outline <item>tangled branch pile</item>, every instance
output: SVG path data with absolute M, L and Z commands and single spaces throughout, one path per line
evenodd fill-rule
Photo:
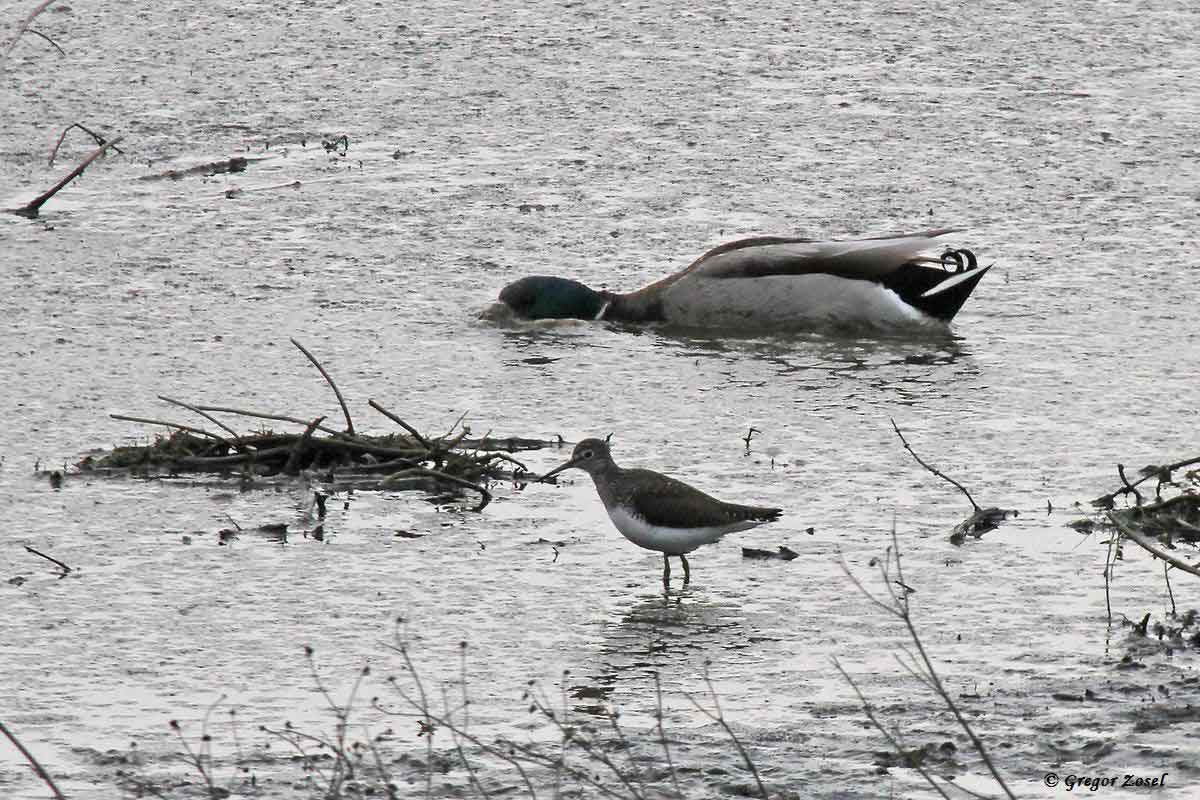
M 552 445 L 550 441 L 532 439 L 488 437 L 469 439 L 470 429 L 459 420 L 444 436 L 428 437 L 372 399 L 369 406 L 402 427 L 406 432 L 372 436 L 357 433 L 344 399 L 327 372 L 303 346 L 292 340 L 320 371 L 334 391 L 345 416 L 346 430 L 336 430 L 324 424 L 325 416 L 310 419 L 217 406 L 195 405 L 160 395 L 159 399 L 202 416 L 221 432 L 170 421 L 118 414 L 110 415 L 117 419 L 167 427 L 171 432 L 144 446 L 121 446 L 97 457 L 88 456 L 76 465 L 81 472 L 102 472 L 154 476 L 189 473 L 239 474 L 244 482 L 258 477 L 299 475 L 303 471 L 319 472 L 333 480 L 363 488 L 394 489 L 421 489 L 432 492 L 460 493 L 465 489 L 478 493 L 480 500 L 473 510 L 481 510 L 492 498 L 486 486 L 488 480 L 519 476 L 528 470 L 509 453 Z M 302 432 L 278 432 L 267 430 L 241 434 L 216 415 L 220 414 L 290 423 L 303 428 Z

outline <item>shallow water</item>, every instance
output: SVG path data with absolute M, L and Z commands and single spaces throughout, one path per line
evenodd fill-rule
M 333 697 L 343 698 L 364 663 L 373 669 L 360 698 L 389 695 L 384 678 L 403 666 L 388 646 L 399 615 L 425 681 L 457 686 L 463 641 L 475 733 L 551 739 L 520 699 L 530 678 L 585 719 L 594 706 L 620 707 L 635 756 L 664 775 L 654 724 L 656 670 L 678 775 L 689 795 L 720 795 L 751 784 L 726 734 L 685 698 L 705 693 L 705 663 L 728 719 L 771 787 L 803 797 L 927 796 L 911 769 L 878 770 L 888 748 L 830 662 L 836 656 L 912 747 L 956 743 L 937 771 L 991 793 L 983 768 L 944 707 L 895 662 L 904 631 L 858 595 L 839 567 L 838 551 L 870 587 L 895 523 L 923 642 L 1019 796 L 1055 796 L 1044 775 L 1170 774 L 1161 798 L 1197 792 L 1197 653 L 1161 650 L 1106 622 L 1102 543 L 1065 528 L 1082 503 L 1116 486 L 1115 463 L 1135 466 L 1195 454 L 1197 347 L 1195 233 L 1200 90 L 1197 13 L 1186 3 L 983 5 L 969 12 L 855 5 L 494 4 L 483 14 L 440 3 L 419 9 L 248 3 L 55 5 L 33 23 L 68 53 L 26 36 L 11 53 L 0 87 L 0 206 L 26 203 L 92 149 L 77 130 L 49 168 L 48 149 L 69 121 L 123 136 L 122 150 L 46 204 L 39 222 L 0 214 L 0 249 L 7 286 L 0 355 L 0 491 L 11 517 L 0 558 L 0 715 L 74 798 L 113 797 L 118 768 L 161 782 L 198 781 L 166 723 L 176 718 L 194 743 L 208 708 L 221 779 L 234 777 L 233 707 L 244 751 L 268 741 L 257 725 L 333 729 L 302 652 L 308 643 Z M 324 541 L 313 541 L 309 489 L 73 478 L 58 492 L 34 471 L 154 434 L 109 412 L 194 421 L 156 395 L 305 416 L 339 413 L 331 392 L 287 338 L 303 341 L 333 373 L 362 429 L 392 430 L 365 402 L 373 397 L 425 431 L 445 431 L 464 411 L 473 432 L 573 439 L 612 432 L 617 461 L 673 473 L 726 498 L 786 508 L 784 520 L 695 553 L 691 588 L 663 602 L 657 555 L 633 548 L 612 529 L 582 473 L 556 486 L 500 486 L 482 514 L 428 504 L 418 493 L 356 493 L 331 500 Z M 503 284 L 525 273 L 563 274 L 613 289 L 633 288 L 683 265 L 714 243 L 749 232 L 845 236 L 946 225 L 969 228 L 956 241 L 995 265 L 945 338 L 858 338 L 820 334 L 734 338 L 578 323 L 512 328 L 475 319 Z M 999 530 L 955 549 L 946 536 L 970 506 L 903 451 L 888 421 L 894 418 L 918 453 L 967 485 L 981 503 L 1021 510 Z M 1160 567 L 1129 546 L 1111 591 L 1116 619 L 1170 611 Z M 286 797 L 304 776 L 276 744 L 253 768 L 265 797 Z M 10 747 L 0 748 L 0 795 L 38 799 L 48 792 Z M 244 174 L 160 182 L 138 178 L 241 154 L 254 158 Z M 415 721 L 359 710 L 373 731 L 395 728 L 387 752 L 424 757 Z M 287 544 L 251 533 L 219 546 L 230 516 L 244 526 L 289 522 Z M 742 560 L 739 545 L 799 550 L 792 563 Z M 520 784 L 509 769 L 481 759 L 488 790 Z M 412 760 L 393 764 L 399 782 L 424 790 L 424 768 Z M 1179 609 L 1200 605 L 1195 580 L 1172 580 Z M 470 794 L 462 769 L 434 786 L 442 796 Z M 77 569 L 60 580 L 27 544 Z M 566 452 L 522 454 L 535 471 L 565 459 Z M 9 6 L 0 18 L 8 35 L 29 9 Z M 351 144 L 344 158 L 319 145 L 344 133 Z

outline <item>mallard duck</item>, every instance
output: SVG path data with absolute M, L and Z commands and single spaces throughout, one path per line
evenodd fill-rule
M 590 319 L 638 323 L 666 323 L 688 327 L 781 330 L 834 326 L 893 328 L 943 326 L 951 321 L 990 266 L 979 267 L 972 251 L 952 248 L 933 256 L 939 238 L 960 229 L 936 229 L 917 233 L 842 241 L 826 241 L 770 236 L 745 238 L 714 247 L 683 270 L 631 293 L 596 291 L 579 282 L 561 277 L 529 276 L 509 284 L 499 294 L 499 306 L 515 316 L 527 319 Z

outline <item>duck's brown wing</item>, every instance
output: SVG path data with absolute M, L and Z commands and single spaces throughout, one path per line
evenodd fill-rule
M 906 264 L 922 260 L 923 254 L 935 247 L 937 238 L 961 229 L 935 229 L 917 233 L 846 241 L 789 240 L 776 237 L 759 237 L 733 242 L 710 251 L 685 272 L 699 277 L 718 278 L 750 278 L 776 275 L 831 274 L 843 277 L 871 280 L 882 280 Z

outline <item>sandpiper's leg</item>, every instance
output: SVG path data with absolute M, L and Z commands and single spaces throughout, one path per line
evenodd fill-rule
M 664 590 L 669 590 L 670 567 L 669 558 L 665 553 L 664 555 L 664 563 L 663 580 Z
M 680 558 L 683 566 L 684 572 L 684 578 L 683 582 L 686 586 L 690 581 L 690 570 L 688 562 L 685 555 L 680 554 Z

